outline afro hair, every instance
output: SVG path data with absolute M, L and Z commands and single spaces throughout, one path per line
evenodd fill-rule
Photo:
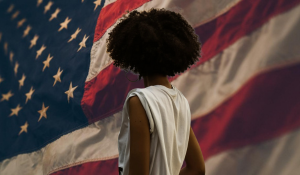
M 142 76 L 154 75 L 175 76 L 176 73 L 181 73 L 188 69 L 192 65 L 196 63 L 201 55 L 201 43 L 192 26 L 178 13 L 164 9 L 165 8 L 159 9 L 152 8 L 148 11 L 139 12 L 135 10 L 124 15 L 110 33 L 108 39 L 106 40 L 107 46 L 107 52 L 113 61 L 113 65 L 122 69 L 129 70 L 139 74 L 139 81 Z

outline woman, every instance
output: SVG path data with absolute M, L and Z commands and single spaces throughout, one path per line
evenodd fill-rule
M 169 82 L 167 76 L 175 76 L 176 73 L 182 73 L 193 64 L 198 61 L 200 55 L 201 45 L 194 30 L 180 14 L 163 9 L 152 9 L 148 11 L 139 12 L 135 10 L 125 15 L 110 33 L 107 42 L 107 52 L 114 61 L 114 65 L 123 69 L 131 70 L 135 73 L 139 73 L 139 80 L 143 77 L 145 88 L 137 88 L 130 91 L 127 96 L 123 108 L 121 129 L 118 138 L 119 160 L 119 174 L 124 175 L 196 175 L 205 174 L 205 169 L 203 157 L 197 140 L 191 127 L 191 114 L 188 102 L 181 92 Z M 186 167 L 181 169 L 184 159 L 186 162 Z

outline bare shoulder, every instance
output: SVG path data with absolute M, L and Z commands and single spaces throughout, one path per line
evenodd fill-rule
M 147 124 L 148 122 L 146 112 L 138 96 L 132 96 L 134 97 L 130 97 L 128 103 L 129 107 L 128 105 L 129 111 L 129 118 L 132 119 L 138 119 L 139 121 L 143 121 L 143 123 Z
M 129 105 L 133 106 L 131 105 L 137 105 L 141 104 L 142 105 L 140 100 L 138 96 L 133 96 L 129 98 L 128 101 Z

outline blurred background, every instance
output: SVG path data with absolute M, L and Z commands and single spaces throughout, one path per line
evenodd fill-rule
M 0 0 L 0 175 L 21 174 L 25 175 L 48 174 L 54 175 L 67 174 L 118 174 L 118 156 L 117 139 L 120 129 L 122 109 L 127 93 L 134 88 L 144 88 L 143 80 L 132 83 L 125 78 L 126 73 L 113 65 L 106 51 L 106 41 L 109 33 L 127 10 L 131 11 L 135 10 L 142 11 L 152 8 L 165 8 L 181 14 L 194 28 L 202 44 L 202 55 L 198 63 L 183 73 L 169 78 L 170 83 L 181 91 L 190 104 L 192 119 L 192 127 L 201 147 L 205 161 L 207 175 L 298 175 L 300 171 L 300 48 L 300 0 L 77 0 L 28 0 L 24 1 L 10 0 Z M 138 76 L 129 72 L 128 79 L 135 80 Z

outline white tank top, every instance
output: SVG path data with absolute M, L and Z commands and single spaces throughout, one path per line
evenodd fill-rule
M 172 89 L 166 87 L 162 85 L 155 85 L 153 86 L 149 86 L 145 88 L 136 88 L 131 90 L 126 97 L 122 113 L 122 122 L 120 132 L 118 138 L 118 146 L 119 156 L 118 163 L 120 175 L 129 175 L 130 138 L 130 125 L 128 111 L 127 100 L 131 97 L 137 95 L 139 98 L 146 112 L 150 125 L 150 164 L 149 175 L 178 175 L 182 166 L 186 154 L 190 132 L 191 114 L 189 104 L 187 100 L 181 92 L 177 88 L 172 85 Z

